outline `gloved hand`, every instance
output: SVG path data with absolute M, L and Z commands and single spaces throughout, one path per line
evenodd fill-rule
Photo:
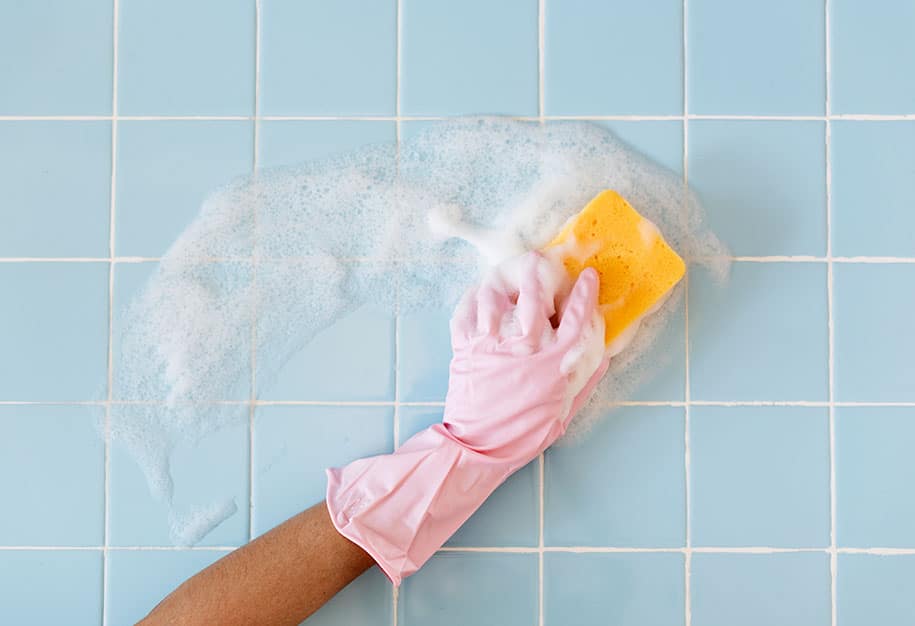
M 392 454 L 358 460 L 341 469 L 328 470 L 327 506 L 336 530 L 369 553 L 395 585 L 422 566 L 506 478 L 539 455 L 564 433 L 568 424 L 605 372 L 609 361 L 604 355 L 604 322 L 596 307 L 598 278 L 593 269 L 584 270 L 562 305 L 558 329 L 551 326 L 559 274 L 564 271 L 535 252 L 522 257 L 518 281 L 493 276 L 463 298 L 451 322 L 453 356 L 443 421 L 415 435 Z

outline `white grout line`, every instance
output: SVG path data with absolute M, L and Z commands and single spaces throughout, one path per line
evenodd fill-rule
M 684 370 L 684 482 L 685 522 L 684 579 L 684 626 L 691 626 L 692 613 L 691 606 L 691 570 L 692 552 L 691 529 L 691 507 L 690 470 L 691 463 L 690 440 L 691 417 L 690 350 L 689 317 L 689 275 L 688 270 L 684 280 L 684 341 L 685 347 Z M 689 185 L 688 180 L 689 160 L 688 156 L 689 128 L 688 69 L 689 65 L 688 52 L 688 0 L 683 0 L 682 13 L 683 115 L 682 125 L 683 159 L 683 203 L 689 203 Z
M 542 451 L 538 457 L 538 573 L 538 626 L 544 626 L 545 621 L 544 602 L 544 580 L 545 576 L 544 565 L 545 505 L 545 455 Z M 538 47 L 537 51 L 538 69 L 538 124 L 543 127 L 545 119 L 545 12 L 545 0 L 538 0 Z
M 624 401 L 605 404 L 604 408 L 633 407 L 676 407 L 695 406 L 718 407 L 800 407 L 827 408 L 831 406 L 839 407 L 884 408 L 892 407 L 915 408 L 915 401 L 903 402 L 887 402 L 825 401 L 714 401 L 692 400 L 688 403 L 683 401 Z M 353 407 L 443 407 L 445 402 L 381 401 L 348 401 L 326 400 L 309 401 L 285 400 L 258 400 L 254 403 L 258 406 L 320 406 Z M 67 401 L 16 400 L 2 400 L 0 406 L 88 406 L 165 405 L 166 402 L 146 401 L 112 400 L 109 404 L 108 400 Z M 250 405 L 250 400 L 200 402 L 196 404 L 211 405 Z
M 402 28 L 403 4 L 401 0 L 395 0 L 395 7 L 395 108 L 396 174 L 400 175 L 400 150 L 402 142 L 401 93 Z M 395 312 L 394 353 L 394 396 L 393 437 L 395 450 L 400 446 L 400 417 L 399 413 L 400 395 L 400 307 L 399 296 L 400 286 L 398 285 L 397 307 Z M 399 614 L 399 586 L 392 585 L 392 615 L 391 620 L 392 626 L 398 626 Z
M 463 116 L 405 115 L 304 116 L 258 115 L 215 116 L 211 115 L 160 116 L 100 115 L 11 116 L 7 115 L 0 115 L 0 122 L 17 121 L 234 121 L 429 121 L 455 119 Z M 548 121 L 669 121 L 689 120 L 750 121 L 822 121 L 837 120 L 860 121 L 915 121 L 915 114 L 843 114 L 810 116 L 748 115 L 711 115 L 699 114 L 677 115 L 634 115 L 545 115 L 541 118 Z M 523 121 L 539 121 L 541 116 L 500 116 Z
M 824 112 L 826 116 L 825 127 L 825 147 L 826 222 L 827 297 L 828 358 L 827 362 L 829 407 L 828 414 L 830 533 L 830 602 L 831 626 L 837 626 L 838 618 L 837 603 L 837 510 L 835 422 L 835 354 L 834 331 L 834 272 L 832 240 L 832 188 L 831 145 L 831 56 L 830 33 L 830 0 L 824 0 L 825 88 Z
M 546 546 L 541 550 L 546 553 L 613 554 L 685 553 L 689 551 L 695 554 L 748 554 L 752 555 L 798 553 L 832 553 L 832 547 L 794 547 L 748 546 L 722 547 L 717 546 L 653 548 L 599 546 Z M 173 552 L 202 551 L 232 551 L 242 547 L 238 545 L 206 546 L 109 546 L 99 545 L 87 546 L 47 545 L 0 545 L 0 551 L 6 552 L 93 551 L 97 552 L 140 551 Z M 443 546 L 438 552 L 463 553 L 540 554 L 541 547 L 505 547 Z M 879 556 L 915 556 L 915 548 L 877 547 L 839 547 L 834 551 L 839 554 L 853 554 Z
M 254 486 L 255 416 L 257 404 L 257 321 L 258 317 L 257 302 L 257 274 L 258 268 L 257 245 L 257 206 L 252 206 L 253 222 L 252 275 L 252 315 L 250 327 L 250 385 L 248 429 L 248 542 L 254 538 Z M 261 0 L 254 0 L 254 35 L 255 41 L 253 146 L 252 164 L 253 176 L 257 176 L 258 167 L 259 135 L 260 79 L 260 36 Z
M 119 0 L 113 0 L 112 9 L 112 92 L 111 141 L 111 171 L 109 207 L 108 309 L 107 391 L 106 395 L 104 433 L 104 468 L 103 491 L 104 504 L 102 570 L 102 626 L 107 625 L 108 585 L 109 567 L 108 558 L 110 535 L 110 503 L 111 427 L 111 411 L 113 395 L 113 333 L 116 239 L 116 199 L 118 124 L 118 78 Z
M 732 262 L 761 263 L 825 263 L 862 264 L 915 264 L 915 257 L 874 256 L 828 257 L 824 256 L 798 255 L 790 256 L 772 255 L 770 256 L 740 256 L 694 257 L 690 261 L 718 260 L 726 259 Z M 0 257 L 0 263 L 154 263 L 163 261 L 161 257 L 144 257 L 124 256 L 117 257 Z M 264 257 L 260 260 L 271 260 L 293 262 L 307 262 L 315 257 L 299 257 L 285 256 L 287 257 Z M 200 257 L 199 262 L 223 262 L 241 260 L 248 260 L 248 257 Z M 353 257 L 340 259 L 344 261 L 365 261 L 382 260 L 369 257 Z M 442 261 L 455 261 L 470 260 L 458 257 L 444 257 Z

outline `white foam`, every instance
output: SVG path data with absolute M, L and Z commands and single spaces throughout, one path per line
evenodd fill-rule
M 578 122 L 536 123 L 474 118 L 431 124 L 423 134 L 401 146 L 376 146 L 300 167 L 266 171 L 235 181 L 206 200 L 199 215 L 169 249 L 157 271 L 117 323 L 113 397 L 138 403 L 117 406 L 111 415 L 111 436 L 130 450 L 142 468 L 155 496 L 171 503 L 173 489 L 167 461 L 177 442 L 195 440 L 231 422 L 248 419 L 247 405 L 218 405 L 217 401 L 248 399 L 252 350 L 256 353 L 258 391 L 265 389 L 290 356 L 337 319 L 366 302 L 393 310 L 453 307 L 462 292 L 479 278 L 481 270 L 529 249 L 540 248 L 601 189 L 614 188 L 659 229 L 685 260 L 725 258 L 719 241 L 704 225 L 699 204 L 685 191 L 681 177 L 648 161 L 602 127 Z M 616 358 L 590 406 L 572 424 L 581 433 L 609 400 L 622 400 L 656 368 L 664 351 L 650 349 L 682 299 L 682 289 L 676 289 L 659 312 L 645 319 L 632 343 Z M 217 507 L 179 534 L 194 538 L 213 527 L 202 518 L 216 519 L 230 509 Z M 465 242 L 433 235 L 457 228 L 474 237 L 484 251 L 483 259 Z M 719 261 L 715 269 L 722 273 L 727 261 Z

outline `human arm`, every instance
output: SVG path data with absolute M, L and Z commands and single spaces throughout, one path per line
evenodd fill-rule
M 363 550 L 338 533 L 331 523 L 325 502 L 321 502 L 302 512 L 244 546 L 234 551 L 189 579 L 163 600 L 140 624 L 144 626 L 203 626 L 296 625 L 316 611 L 340 590 L 374 564 L 374 560 Z

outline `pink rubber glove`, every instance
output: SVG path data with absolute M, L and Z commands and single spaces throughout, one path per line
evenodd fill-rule
M 537 253 L 531 253 L 520 259 L 520 288 L 514 288 L 496 277 L 463 298 L 451 322 L 453 357 L 443 421 L 415 435 L 392 454 L 358 460 L 341 469 L 328 470 L 327 506 L 336 529 L 371 555 L 395 585 L 421 567 L 470 516 L 502 482 L 540 454 L 564 433 L 568 424 L 606 370 L 609 361 L 604 357 L 604 322 L 596 307 L 598 276 L 593 270 L 583 271 L 565 302 L 557 330 L 550 325 L 558 283 L 557 268 Z

